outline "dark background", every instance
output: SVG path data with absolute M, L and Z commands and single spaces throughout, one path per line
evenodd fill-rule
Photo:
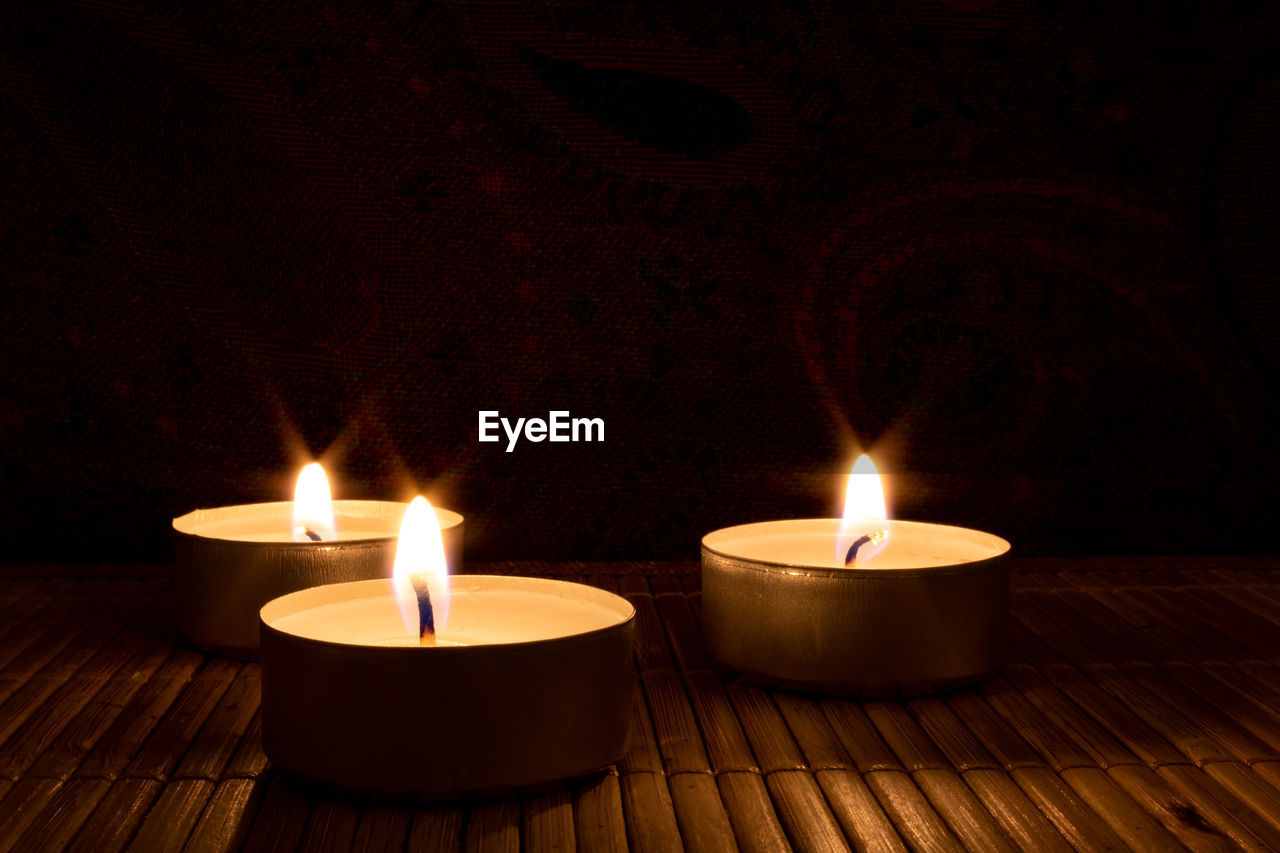
M 6 4 L 0 14 L 0 280 L 5 281 L 0 374 L 0 552 L 7 561 L 165 560 L 171 518 L 196 507 L 288 498 L 298 465 L 321 456 L 341 497 L 406 498 L 419 491 L 468 515 L 470 557 L 478 559 L 695 558 L 701 534 L 728 523 L 833 513 L 842 474 L 861 448 L 891 474 L 896 515 L 980 527 L 1008 536 L 1021 554 L 1274 552 L 1280 352 L 1280 14 L 1275 3 L 906 1 L 879 3 L 510 3 L 44 0 Z M 606 420 L 604 444 L 478 444 L 477 410 L 533 418 L 555 408 Z

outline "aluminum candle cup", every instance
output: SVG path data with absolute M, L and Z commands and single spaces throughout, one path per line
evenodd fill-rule
M 292 542 L 292 502 L 275 502 L 197 510 L 175 519 L 175 577 L 178 627 L 185 636 L 204 650 L 239 658 L 256 658 L 259 646 L 259 610 L 267 602 L 286 593 L 318 585 L 391 576 L 399 527 L 407 505 L 399 502 L 342 500 L 333 502 L 337 539 L 330 541 Z M 450 566 L 461 566 L 463 517 L 448 510 L 436 510 Z
M 766 522 L 725 528 L 706 535 L 702 542 L 702 606 L 704 633 L 710 653 L 721 668 L 752 683 L 856 697 L 896 697 L 926 695 L 977 681 L 998 667 L 1008 630 L 1008 542 L 994 535 L 958 527 L 896 520 L 882 523 L 890 530 L 886 547 L 862 568 L 843 568 L 837 561 L 834 547 L 840 519 L 807 519 Z
M 402 620 L 389 579 L 312 588 L 276 599 L 262 608 L 262 734 L 264 750 L 274 764 L 291 773 L 339 790 L 401 798 L 448 799 L 526 788 L 602 770 L 620 759 L 626 748 L 633 691 L 634 608 L 626 599 L 592 587 L 544 578 L 452 576 L 448 619 L 432 647 L 421 646 Z

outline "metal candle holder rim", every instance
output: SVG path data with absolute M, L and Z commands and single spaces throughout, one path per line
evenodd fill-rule
M 790 519 L 770 519 L 717 529 L 703 536 L 701 542 L 702 551 L 738 568 L 774 573 L 819 577 L 871 579 L 888 581 L 897 578 L 970 573 L 984 570 L 993 562 L 1005 559 L 1011 550 L 1011 544 L 1002 537 L 977 530 L 1003 546 L 999 552 L 978 560 L 915 568 L 827 567 L 745 557 L 720 550 L 706 542 L 709 538 L 732 531 Z M 973 530 L 956 526 L 891 518 L 892 523 L 907 524 L 928 527 Z M 802 522 L 839 521 L 839 519 L 822 518 L 794 519 Z

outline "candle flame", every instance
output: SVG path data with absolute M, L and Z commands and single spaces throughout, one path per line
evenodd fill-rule
M 889 531 L 883 488 L 877 469 L 869 457 L 864 454 L 858 457 L 853 466 L 846 486 L 843 516 L 836 536 L 836 558 L 840 565 L 853 565 L 864 563 L 884 548 L 888 541 Z
M 428 610 L 434 617 L 432 636 L 443 628 L 448 616 L 449 602 L 449 579 L 441 532 L 435 511 L 424 497 L 418 496 L 409 504 L 402 521 L 393 570 L 393 586 L 397 603 L 406 628 L 410 633 L 426 642 L 426 635 L 422 630 L 419 592 L 425 590 L 429 597 Z
M 310 463 L 301 470 L 296 484 L 292 515 L 292 538 L 297 542 L 332 540 L 336 537 L 330 486 L 323 468 L 319 463 Z

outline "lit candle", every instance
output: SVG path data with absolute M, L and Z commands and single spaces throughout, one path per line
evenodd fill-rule
M 390 576 L 398 529 L 406 504 L 387 501 L 331 500 L 329 481 L 320 465 L 313 463 L 301 469 L 293 500 L 196 510 L 173 520 L 178 625 L 183 634 L 203 649 L 240 658 L 257 657 L 259 643 L 258 611 L 265 602 L 291 591 L 322 584 Z M 436 510 L 445 546 L 454 565 L 461 565 L 462 516 L 448 510 Z
M 415 499 L 404 515 L 394 578 L 328 585 L 295 592 L 269 602 L 261 610 L 263 677 L 262 743 L 273 764 L 305 778 L 345 790 L 433 798 L 445 798 L 531 786 L 594 772 L 616 762 L 625 751 L 632 699 L 634 608 L 623 598 L 589 586 L 540 578 L 448 575 L 447 562 L 433 535 L 434 519 L 427 502 Z M 428 613 L 435 630 L 431 642 L 423 641 L 423 623 Z
M 923 694 L 975 681 L 997 667 L 1007 628 L 1007 541 L 986 532 L 945 525 L 888 519 L 879 474 L 865 455 L 856 462 L 848 483 L 842 518 L 768 521 L 716 530 L 702 538 L 702 567 L 704 630 L 710 651 L 721 667 L 754 682 L 858 696 Z

